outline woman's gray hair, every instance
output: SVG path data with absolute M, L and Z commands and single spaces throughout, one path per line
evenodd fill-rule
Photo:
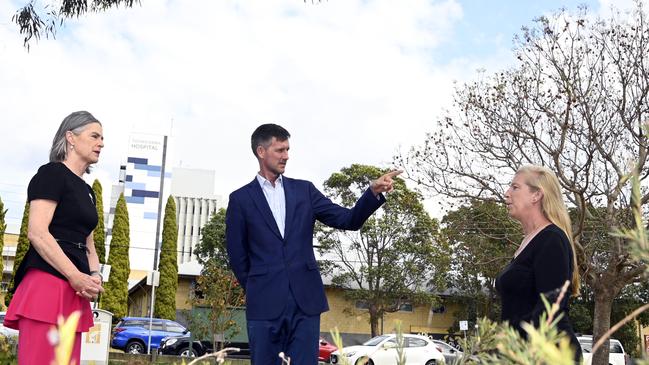
M 65 118 L 60 125 L 54 137 L 50 153 L 50 162 L 61 162 L 65 160 L 67 156 L 67 145 L 66 132 L 71 131 L 73 134 L 78 135 L 83 131 L 88 124 L 95 123 L 101 124 L 93 115 L 86 111 L 78 111 L 72 113 Z

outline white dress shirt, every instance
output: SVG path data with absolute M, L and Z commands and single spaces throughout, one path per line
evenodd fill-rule
M 257 179 L 263 191 L 280 233 L 284 238 L 286 209 L 285 194 L 283 187 L 283 179 L 282 175 L 279 175 L 275 182 L 275 187 L 271 182 L 261 175 L 257 174 Z

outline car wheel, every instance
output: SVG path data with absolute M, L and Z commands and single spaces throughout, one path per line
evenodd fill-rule
M 146 352 L 144 344 L 138 341 L 132 341 L 127 344 L 126 348 L 126 352 L 128 353 L 135 354 L 143 354 Z
M 186 348 L 182 348 L 179 352 L 178 355 L 182 357 L 196 357 L 197 354 L 193 348 L 185 347 Z
M 370 359 L 364 356 L 363 356 L 356 361 L 355 365 L 374 365 L 373 361 Z
M 437 361 L 435 360 L 430 360 L 426 362 L 426 365 L 436 365 L 437 363 Z

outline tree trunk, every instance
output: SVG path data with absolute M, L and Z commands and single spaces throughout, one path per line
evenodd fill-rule
M 217 332 L 213 332 L 212 342 L 213 347 L 213 351 L 216 352 L 221 350 L 223 346 L 223 341 L 219 341 L 218 336 L 216 333 Z
M 593 346 L 598 339 L 610 329 L 611 325 L 611 312 L 614 295 L 612 288 L 608 288 L 602 285 L 598 285 L 595 289 L 595 300 L 593 324 Z M 609 343 L 608 341 L 593 354 L 592 365 L 609 365 Z
M 378 335 L 378 325 L 380 317 L 380 315 L 374 311 L 370 309 L 369 313 L 370 317 L 371 335 L 372 338 Z

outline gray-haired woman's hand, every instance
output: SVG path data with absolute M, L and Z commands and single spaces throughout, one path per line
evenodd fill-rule
M 90 301 L 92 301 L 96 299 L 99 293 L 104 291 L 99 278 L 88 275 L 81 272 L 77 273 L 68 279 L 73 289 L 75 290 L 76 294 Z

